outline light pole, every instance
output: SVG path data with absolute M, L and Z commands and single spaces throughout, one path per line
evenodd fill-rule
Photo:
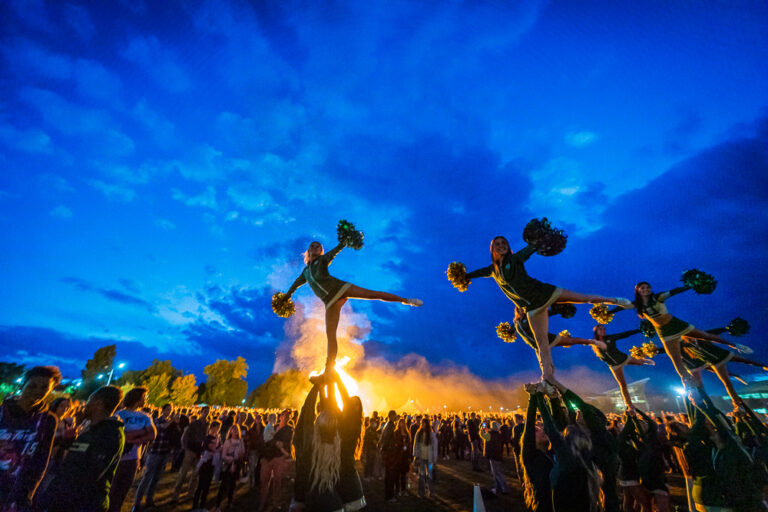
M 106 385 L 109 386 L 111 382 L 113 375 L 114 371 L 114 367 L 113 366 L 110 370 L 108 378 L 108 381 Z M 120 369 L 124 368 L 126 364 L 125 363 L 121 363 L 118 365 L 118 369 Z

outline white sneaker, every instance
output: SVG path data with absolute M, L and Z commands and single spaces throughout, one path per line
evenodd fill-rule
M 423 305 L 423 301 L 419 299 L 415 298 L 407 298 L 403 303 L 410 306 L 419 307 Z

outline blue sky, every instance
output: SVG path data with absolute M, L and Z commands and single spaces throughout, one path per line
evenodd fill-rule
M 523 344 L 503 345 L 495 338 L 494 325 L 512 317 L 512 307 L 491 281 L 477 281 L 462 295 L 451 288 L 443 273 L 449 261 L 462 260 L 471 268 L 487 264 L 489 240 L 498 233 L 518 241 L 529 218 L 547 216 L 570 233 L 568 249 L 555 258 L 534 257 L 528 266 L 530 274 L 568 288 L 629 297 L 635 281 L 648 280 L 659 290 L 677 286 L 681 271 L 696 266 L 712 273 L 721 281 L 714 296 L 676 296 L 670 310 L 702 328 L 723 325 L 738 314 L 752 322 L 756 355 L 768 360 L 759 332 L 766 332 L 768 229 L 768 8 L 764 2 L 647 3 L 445 2 L 342 2 L 312 5 L 302 2 L 53 2 L 11 0 L 0 5 L 0 228 L 3 233 L 0 255 L 0 351 L 4 360 L 56 362 L 73 375 L 99 345 L 116 342 L 120 359 L 139 369 L 158 356 L 202 377 L 202 367 L 218 358 L 247 357 L 250 383 L 256 385 L 271 373 L 276 348 L 285 339 L 284 321 L 271 314 L 268 297 L 289 285 L 301 269 L 299 253 L 315 238 L 333 246 L 336 220 L 349 218 L 367 233 L 362 252 L 344 251 L 333 265 L 333 273 L 359 285 L 425 298 L 420 310 L 381 304 L 355 305 L 371 322 L 367 351 L 395 361 L 413 351 L 437 366 L 450 360 L 483 377 L 496 378 L 536 367 L 532 352 Z M 573 348 L 555 356 L 563 368 L 584 364 L 598 372 L 608 372 L 589 352 Z M 552 329 L 587 335 L 592 323 L 582 306 L 576 319 L 554 322 Z M 671 380 L 671 366 L 633 372 Z M 626 313 L 610 329 L 634 328 L 637 319 Z M 296 298 L 313 301 L 308 289 Z

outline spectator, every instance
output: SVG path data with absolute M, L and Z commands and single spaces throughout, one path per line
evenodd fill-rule
M 481 443 L 481 439 L 479 434 L 480 420 L 473 411 L 466 423 L 467 431 L 470 444 L 472 469 L 474 471 L 481 471 L 479 461 L 480 454 L 482 450 Z
M 146 507 L 154 507 L 154 495 L 157 484 L 169 458 L 179 441 L 179 436 L 176 424 L 171 420 L 172 404 L 165 404 L 155 423 L 157 431 L 157 436 L 150 447 L 146 462 L 144 475 L 137 489 L 133 508 L 137 510 L 141 508 L 142 499 L 146 494 Z
M 438 440 L 436 434 L 431 430 L 429 417 L 424 417 L 421 421 L 421 425 L 414 438 L 414 446 L 413 451 L 414 463 L 418 465 L 418 471 L 419 479 L 418 492 L 420 497 L 425 497 L 425 493 L 428 488 L 430 498 L 434 498 L 434 483 L 435 467 L 438 457 Z
M 265 510 L 270 488 L 272 488 L 274 506 L 278 509 L 282 488 L 282 478 L 288 462 L 291 458 L 291 447 L 293 436 L 293 429 L 287 424 L 290 417 L 290 410 L 286 410 L 281 413 L 277 427 L 270 441 L 266 443 L 264 457 L 263 455 L 260 477 L 260 505 L 259 510 Z M 265 440 L 267 434 L 265 428 Z
M 500 424 L 495 421 L 491 422 L 490 430 L 485 433 L 484 440 L 484 456 L 488 459 L 495 484 L 492 492 L 497 493 L 508 494 L 509 490 L 504 477 L 502 465 L 503 455 L 503 437 L 500 431 Z
M 177 501 L 184 484 L 188 483 L 187 490 L 191 494 L 196 485 L 197 472 L 194 469 L 198 464 L 201 455 L 208 430 L 208 418 L 210 411 L 210 406 L 204 406 L 201 410 L 201 417 L 191 422 L 188 427 L 184 430 L 181 439 L 181 443 L 184 450 L 184 458 L 182 462 L 172 494 L 171 501 L 173 502 Z M 190 470 L 194 471 L 191 479 L 187 482 L 187 476 Z
M 56 416 L 47 410 L 45 400 L 54 388 L 61 380 L 61 374 L 56 366 L 39 366 L 32 368 L 25 373 L 21 392 L 18 397 L 7 397 L 0 408 L 0 509 L 25 509 L 29 507 L 47 468 L 57 425 Z
M 115 413 L 125 424 L 125 441 L 123 453 L 112 483 L 109 500 L 110 512 L 120 512 L 123 503 L 134 480 L 142 453 L 142 444 L 153 441 L 156 435 L 156 430 L 150 416 L 139 409 L 145 406 L 148 389 L 144 387 L 136 387 L 126 393 L 123 402 L 124 408 Z
M 123 422 L 113 415 L 122 398 L 122 390 L 113 386 L 104 386 L 93 393 L 86 404 L 84 414 L 88 422 L 87 427 L 75 439 L 62 461 L 50 485 L 41 499 L 41 508 L 50 512 L 78 512 L 83 511 L 94 512 L 99 511 L 106 512 L 109 508 L 110 487 L 122 454 L 125 440 Z
M 224 443 L 221 450 L 221 483 L 219 487 L 216 504 L 215 511 L 219 512 L 222 499 L 226 494 L 228 507 L 231 505 L 237 481 L 237 477 L 245 455 L 245 447 L 241 437 L 240 427 L 236 422 L 229 427 L 226 441 Z
M 264 450 L 264 439 L 263 434 L 264 426 L 262 422 L 262 416 L 256 413 L 252 422 L 247 431 L 245 443 L 248 454 L 248 474 L 250 486 L 252 489 L 256 487 L 259 480 L 259 475 L 258 470 L 261 456 Z
M 385 483 L 385 500 L 392 502 L 396 502 L 395 493 L 395 484 L 398 474 L 397 464 L 399 452 L 395 444 L 395 422 L 397 418 L 397 414 L 394 410 L 390 410 L 388 414 L 388 420 L 383 429 L 379 443 L 379 447 L 385 472 L 384 485 Z
M 221 427 L 221 422 L 214 420 L 209 427 L 203 443 L 204 449 L 194 471 L 197 476 L 196 481 L 196 486 L 193 497 L 193 510 L 201 509 L 205 510 L 208 492 L 214 475 L 215 466 L 220 450 L 219 432 Z
M 267 423 L 264 429 L 264 442 L 267 443 L 271 442 L 272 438 L 274 437 L 275 431 L 275 425 L 277 417 L 275 413 L 270 413 L 267 417 Z

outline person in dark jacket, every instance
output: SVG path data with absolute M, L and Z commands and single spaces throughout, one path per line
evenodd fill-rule
M 553 512 L 551 486 L 549 477 L 553 467 L 553 460 L 549 447 L 549 440 L 544 430 L 536 425 L 536 416 L 539 403 L 537 385 L 529 384 L 525 388 L 529 395 L 529 400 L 520 447 L 520 464 L 522 471 L 522 477 L 524 496 L 527 509 L 532 512 Z
M 47 410 L 45 400 L 55 387 L 61 380 L 61 373 L 56 366 L 37 366 L 27 371 L 23 379 L 23 384 L 20 396 L 7 398 L 0 407 L 0 510 L 24 510 L 29 508 L 47 467 L 57 426 L 57 420 L 54 414 Z
M 504 477 L 502 465 L 503 455 L 503 436 L 500 431 L 501 425 L 494 420 L 491 424 L 490 429 L 484 437 L 484 456 L 489 462 L 495 485 L 492 491 L 504 494 L 508 494 L 509 490 Z
M 110 486 L 122 453 L 125 439 L 123 422 L 113 415 L 122 398 L 122 391 L 116 386 L 103 386 L 91 395 L 85 407 L 85 414 L 88 424 L 71 445 L 50 485 L 41 499 L 40 508 L 52 512 L 108 511 Z
M 481 440 L 479 433 L 480 423 L 480 419 L 476 417 L 476 415 L 473 411 L 466 423 L 467 431 L 471 449 L 471 455 L 472 471 L 481 471 L 479 464 L 480 453 L 482 449 Z

